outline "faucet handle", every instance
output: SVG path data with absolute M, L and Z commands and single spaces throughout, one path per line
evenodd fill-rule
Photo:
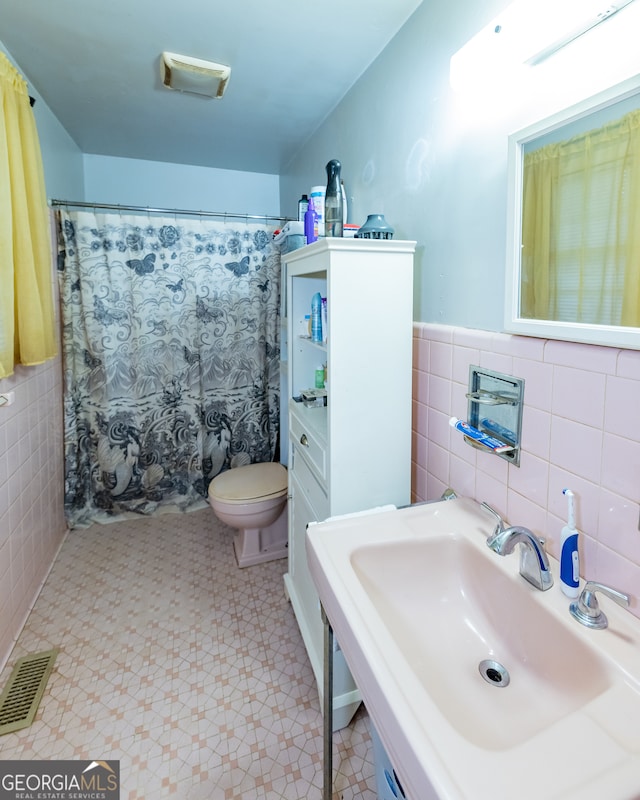
M 570 604 L 570 612 L 574 618 L 588 627 L 599 629 L 606 628 L 608 623 L 606 616 L 599 606 L 596 593 L 600 592 L 622 606 L 627 607 L 630 603 L 630 596 L 603 584 L 589 580 L 585 585 L 578 599 Z
M 496 526 L 493 533 L 491 538 L 497 534 L 505 530 L 505 526 L 504 521 L 500 514 L 487 503 L 483 501 L 481 504 L 481 507 L 492 515 L 496 520 Z

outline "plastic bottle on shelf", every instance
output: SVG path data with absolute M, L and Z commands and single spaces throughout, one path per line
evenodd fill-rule
M 343 203 L 343 233 L 344 231 L 344 227 L 348 222 L 348 205 L 346 192 L 344 184 L 344 180 L 341 179 L 341 191 Z
M 316 292 L 312 297 L 311 308 L 311 337 L 313 342 L 322 342 L 322 320 L 321 316 L 322 312 L 322 300 L 320 292 Z
M 317 240 L 317 218 L 314 206 L 312 202 L 309 202 L 304 218 L 304 231 L 306 244 L 310 244 Z
M 325 236 L 330 237 L 342 237 L 343 233 L 343 197 L 340 177 L 341 167 L 340 161 L 333 159 L 326 164 L 327 178 L 327 185 L 324 204 L 325 212 Z
M 312 187 L 310 195 L 310 207 L 312 204 L 317 220 L 316 238 L 324 237 L 325 233 L 324 210 L 325 212 L 325 187 L 320 185 Z
M 305 215 L 309 205 L 309 200 L 307 194 L 303 194 L 297 204 L 298 208 L 298 221 L 304 222 L 305 218 Z
M 327 298 L 323 297 L 321 301 L 322 302 L 321 311 L 322 335 L 322 339 L 325 344 L 328 340 L 328 313 Z
M 324 370 L 324 365 L 318 365 L 315 370 L 315 389 L 323 389 L 325 385 Z

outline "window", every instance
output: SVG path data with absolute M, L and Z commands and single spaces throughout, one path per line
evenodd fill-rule
M 550 144 L 525 155 L 523 186 L 521 314 L 527 318 L 604 325 L 640 326 L 640 302 L 637 272 L 640 261 L 640 111 L 634 111 L 615 121 L 563 142 Z

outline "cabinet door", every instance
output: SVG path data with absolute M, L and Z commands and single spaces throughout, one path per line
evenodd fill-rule
M 302 468 L 307 472 L 304 486 L 298 479 L 297 468 L 290 473 L 290 482 L 291 496 L 290 501 L 288 570 L 290 599 L 310 658 L 314 666 L 322 664 L 323 652 L 323 628 L 317 591 L 308 568 L 306 553 L 306 529 L 309 522 L 318 520 L 320 516 L 312 506 L 307 486 L 308 482 L 312 481 L 321 489 L 306 465 Z M 299 456 L 295 459 L 296 467 L 304 462 Z
M 289 569 L 297 583 L 299 576 L 303 575 L 311 580 L 307 568 L 305 543 L 306 527 L 309 522 L 320 521 L 326 519 L 328 515 L 328 500 L 325 490 L 312 472 L 297 448 L 293 448 L 293 464 L 290 473 L 290 508 L 291 514 L 289 540 Z

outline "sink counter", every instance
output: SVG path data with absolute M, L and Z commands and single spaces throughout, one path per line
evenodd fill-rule
M 556 585 L 542 593 L 520 577 L 518 552 L 502 558 L 485 546 L 495 522 L 475 501 L 462 498 L 400 509 L 388 508 L 309 525 L 306 544 L 309 568 L 321 600 L 372 719 L 410 800 L 603 800 L 640 800 L 640 619 L 598 595 L 609 622 L 607 630 L 588 630 L 569 615 L 569 600 L 560 590 L 557 561 L 550 559 Z M 496 662 L 509 672 L 508 686 L 499 685 L 493 670 L 484 679 L 479 666 L 484 659 Z

